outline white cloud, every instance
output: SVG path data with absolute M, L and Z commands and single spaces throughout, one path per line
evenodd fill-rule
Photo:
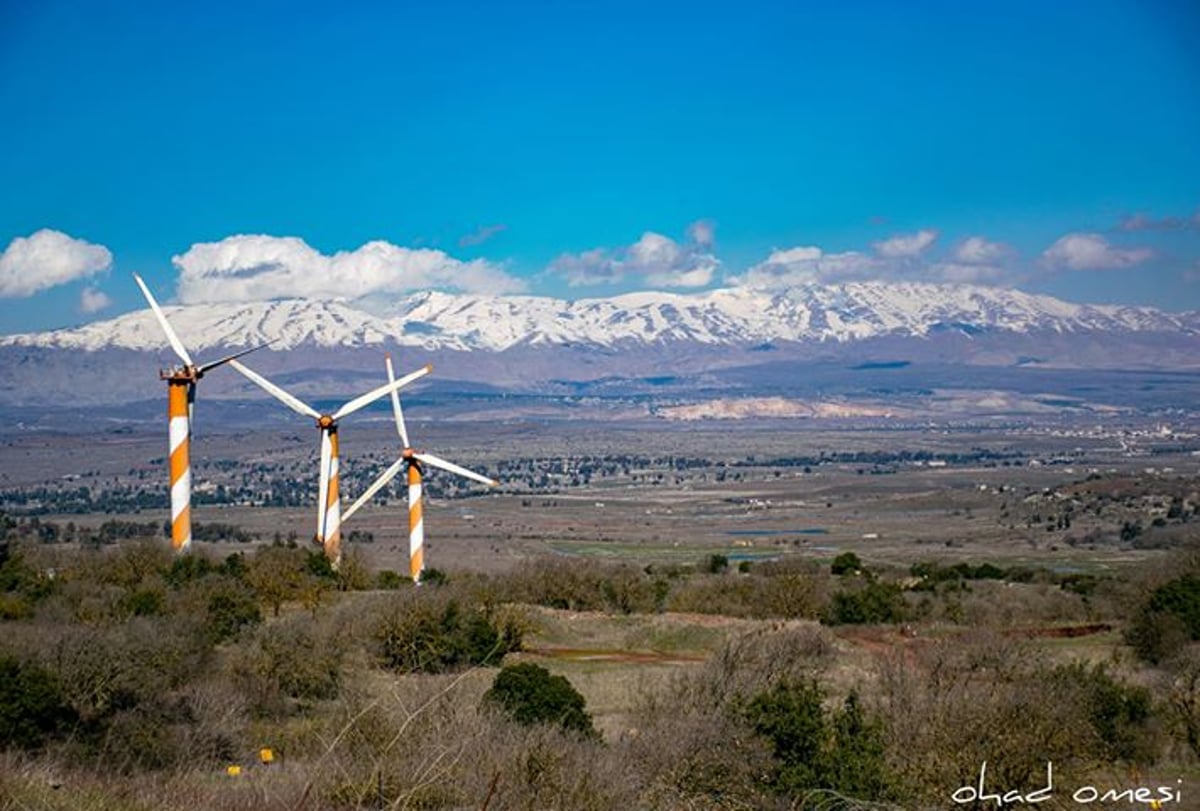
M 548 273 L 563 276 L 571 287 L 620 283 L 628 278 L 651 287 L 702 287 L 709 284 L 720 265 L 719 260 L 708 251 L 713 237 L 712 225 L 700 222 L 689 227 L 690 242 L 680 243 L 656 232 L 647 232 L 634 244 L 616 251 L 597 248 L 577 254 L 564 254 L 552 262 L 548 269 Z
M 768 289 L 779 289 L 808 284 L 833 284 L 869 280 L 892 281 L 916 281 L 963 284 L 1008 285 L 1017 279 L 1006 263 L 1015 253 L 1005 246 L 975 236 L 959 244 L 948 259 L 936 259 L 923 255 L 937 237 L 937 231 L 927 230 L 915 234 L 896 237 L 874 245 L 875 254 L 853 251 L 827 253 L 817 246 L 803 246 L 774 251 L 762 262 L 748 269 L 745 274 L 732 280 L 736 284 Z
M 951 262 L 932 263 L 925 269 L 924 276 L 925 280 L 947 283 L 998 286 L 1008 286 L 1017 281 L 1012 271 L 1005 266 L 977 263 Z
M 28 237 L 15 237 L 0 256 L 0 298 L 27 297 L 44 290 L 108 270 L 112 263 L 112 254 L 106 247 L 73 238 L 61 232 L 43 228 Z
M 570 287 L 587 286 L 615 283 L 622 279 L 620 263 L 610 257 L 604 249 L 597 248 L 577 254 L 563 254 L 552 262 L 549 268 L 550 272 L 564 277 Z
M 887 263 L 879 258 L 853 251 L 840 253 L 826 254 L 819 247 L 807 246 L 773 251 L 765 261 L 752 267 L 742 276 L 734 279 L 734 283 L 760 288 L 775 289 L 814 283 L 834 283 L 875 278 L 887 274 Z
M 988 241 L 984 238 L 979 236 L 973 236 L 965 239 L 956 246 L 953 253 L 953 257 L 956 262 L 971 265 L 990 265 L 998 263 L 1012 255 L 1012 249 L 1002 243 Z
M 1044 265 L 1052 269 L 1079 270 L 1101 270 L 1126 268 L 1146 261 L 1154 257 L 1154 252 L 1146 248 L 1134 248 L 1124 249 L 1113 246 L 1101 234 L 1091 233 L 1071 233 L 1062 237 L 1044 251 L 1041 258 Z
M 1190 217 L 1168 216 L 1156 219 L 1144 213 L 1137 213 L 1122 217 L 1116 228 L 1121 231 L 1133 232 L 1146 231 L 1176 231 L 1200 229 L 1200 209 Z
M 700 247 L 707 248 L 711 248 L 715 242 L 715 223 L 709 220 L 700 220 L 689 225 L 686 232 L 689 239 L 692 243 Z
M 86 314 L 92 314 L 100 311 L 108 307 L 112 304 L 111 298 L 102 291 L 92 287 L 87 287 L 82 291 L 79 305 L 80 311 Z
M 458 241 L 459 247 L 471 247 L 479 245 L 502 233 L 507 230 L 507 225 L 501 224 L 493 224 L 478 228 L 474 231 L 461 237 Z
M 930 229 L 924 229 L 912 234 L 898 235 L 879 242 L 873 243 L 873 247 L 879 256 L 887 258 L 906 258 L 919 256 L 935 242 L 938 236 L 938 231 Z
M 214 243 L 199 243 L 172 260 L 180 272 L 178 298 L 183 303 L 260 300 L 285 297 L 325 299 L 356 299 L 379 294 L 398 294 L 416 289 L 443 288 L 466 292 L 497 294 L 521 292 L 525 287 L 524 282 L 506 273 L 501 267 L 483 260 L 460 261 L 439 250 L 402 248 L 383 241 L 372 241 L 353 251 L 341 251 L 327 257 L 298 238 L 261 235 L 235 235 Z

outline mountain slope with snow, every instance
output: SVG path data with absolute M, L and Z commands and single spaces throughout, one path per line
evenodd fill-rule
M 1200 314 L 1172 314 L 1148 308 L 1087 305 L 997 288 L 906 283 L 861 282 L 838 285 L 800 287 L 776 294 L 736 287 L 695 294 L 637 293 L 606 299 L 561 300 L 541 297 L 454 295 L 428 291 L 401 299 L 384 314 L 374 314 L 345 303 L 296 300 L 163 308 L 186 344 L 195 351 L 272 342 L 275 351 L 311 346 L 329 348 L 391 344 L 433 351 L 505 351 L 520 347 L 591 346 L 611 349 L 653 345 L 744 346 L 776 342 L 841 343 L 889 337 L 924 337 L 945 330 L 1023 334 L 1157 333 L 1194 337 L 1200 329 Z M 73 329 L 0 337 L 0 347 L 35 347 L 59 349 L 161 351 L 165 338 L 147 310 Z

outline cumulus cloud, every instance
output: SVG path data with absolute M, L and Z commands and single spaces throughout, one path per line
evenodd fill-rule
M 936 241 L 938 234 L 936 230 L 924 229 L 912 234 L 898 235 L 882 241 L 873 243 L 873 247 L 879 256 L 887 258 L 908 258 L 920 256 Z
M 736 284 L 769 289 L 778 289 L 807 284 L 833 284 L 866 280 L 998 285 L 1011 285 L 1019 278 L 1011 266 L 1016 251 L 1003 244 L 975 236 L 963 240 L 945 257 L 930 256 L 929 250 L 938 237 L 938 231 L 928 229 L 912 234 L 899 235 L 873 244 L 874 253 L 854 251 L 828 253 L 816 246 L 803 246 L 774 251 L 763 261 L 732 280 Z
M 752 267 L 742 276 L 735 279 L 735 283 L 759 288 L 780 289 L 793 286 L 817 283 L 835 283 L 876 278 L 886 273 L 885 262 L 877 257 L 857 252 L 847 252 L 827 254 L 818 247 L 805 246 L 772 251 L 766 260 Z
M 547 270 L 550 274 L 562 276 L 571 287 L 620 283 L 627 279 L 652 287 L 703 287 L 710 283 L 720 263 L 709 251 L 714 237 L 713 225 L 702 221 L 688 226 L 689 242 L 680 243 L 656 232 L 646 232 L 635 244 L 613 251 L 599 248 L 576 254 L 564 254 L 553 261 Z
M 100 311 L 110 306 L 112 302 L 109 296 L 102 291 L 92 287 L 86 287 L 81 294 L 79 309 L 86 314 L 92 314 Z
M 1002 243 L 989 241 L 979 236 L 971 236 L 958 243 L 953 252 L 953 257 L 956 262 L 969 265 L 994 265 L 1006 259 L 1013 253 L 1011 249 Z
M 493 224 L 478 228 L 474 231 L 461 237 L 458 241 L 459 247 L 472 247 L 482 244 L 508 229 L 506 224 Z
M 711 248 L 715 242 L 715 223 L 710 220 L 701 220 L 695 222 L 688 226 L 687 231 L 687 235 L 691 242 L 700 247 L 707 248 Z
M 1011 269 L 1002 265 L 959 261 L 961 262 L 940 262 L 931 264 L 925 269 L 924 280 L 946 283 L 997 286 L 1008 286 L 1014 284 L 1018 279 Z
M 1103 270 L 1127 268 L 1149 260 L 1154 256 L 1154 251 L 1146 248 L 1119 248 L 1109 243 L 1102 235 L 1094 233 L 1071 233 L 1060 238 L 1042 253 L 1041 259 L 1044 266 L 1056 270 Z
M 1155 218 L 1143 213 L 1137 213 L 1123 217 L 1115 228 L 1120 231 L 1130 232 L 1151 231 L 1167 231 L 1200 230 L 1200 209 L 1190 217 L 1170 216 Z
M 27 297 L 46 289 L 91 276 L 109 269 L 112 263 L 112 255 L 106 247 L 74 238 L 56 230 L 42 229 L 27 237 L 16 237 L 0 255 L 0 298 Z
M 261 235 L 235 235 L 213 243 L 199 243 L 172 260 L 179 271 L 178 297 L 182 304 L 256 300 L 289 297 L 324 299 L 356 299 L 379 294 L 397 294 L 421 288 L 445 288 L 464 292 L 496 294 L 523 292 L 525 285 L 498 266 L 483 260 L 460 261 L 439 250 L 402 248 L 383 241 L 370 242 L 353 251 L 340 251 L 332 255 L 321 254 L 299 238 Z

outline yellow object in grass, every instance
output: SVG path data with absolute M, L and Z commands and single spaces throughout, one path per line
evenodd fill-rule
M 275 758 L 274 751 L 270 748 L 262 748 L 259 752 L 259 758 L 261 763 L 265 765 L 273 763 Z
M 227 775 L 231 777 L 236 777 L 241 775 L 242 769 L 240 765 L 229 765 L 226 770 Z

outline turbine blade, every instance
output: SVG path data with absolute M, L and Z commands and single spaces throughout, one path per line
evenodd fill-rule
M 432 365 L 426 365 L 425 367 L 398 380 L 375 389 L 350 401 L 337 410 L 331 417 L 336 421 L 357 411 L 392 391 L 398 390 L 409 383 L 429 373 L 432 369 Z
M 141 289 L 161 327 L 164 331 L 171 346 L 186 366 L 194 366 L 192 359 L 164 315 L 149 289 L 139 275 L 133 274 L 135 280 Z
M 234 358 L 226 361 L 234 368 L 253 382 L 278 399 L 290 408 L 299 413 L 320 420 L 321 414 L 295 397 L 246 367 Z
M 392 389 L 390 393 L 398 433 L 403 443 L 403 447 L 407 449 L 411 447 L 402 413 L 400 401 L 397 390 Z M 389 382 L 394 384 L 395 380 L 390 354 L 386 354 L 385 358 Z
M 264 348 L 275 342 L 276 339 L 263 344 L 237 352 L 215 361 L 199 366 L 196 374 L 201 375 L 210 370 L 243 356 Z
M 395 477 L 404 465 L 406 461 L 404 457 L 400 457 L 371 484 L 367 489 L 346 511 L 342 517 L 343 522 L 350 518 L 360 507 L 364 505 Z
M 499 482 L 433 455 L 425 453 L 417 453 L 413 456 L 422 462 L 490 486 L 498 486 Z

